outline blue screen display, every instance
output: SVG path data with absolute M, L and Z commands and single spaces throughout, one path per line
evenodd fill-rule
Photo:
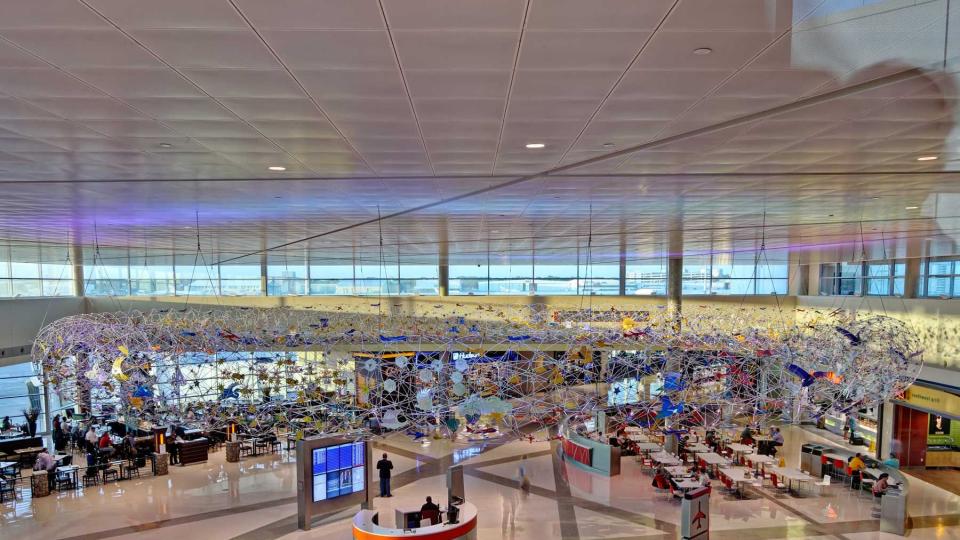
M 365 447 L 363 442 L 357 442 L 314 449 L 312 453 L 312 467 L 314 483 L 313 492 L 313 498 L 315 502 L 363 491 L 365 487 Z

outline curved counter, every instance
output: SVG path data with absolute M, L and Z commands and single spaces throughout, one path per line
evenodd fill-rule
M 585 470 L 605 476 L 615 476 L 620 474 L 620 449 L 577 433 L 576 427 L 570 425 L 570 418 L 566 416 L 561 423 L 560 430 L 562 449 L 567 462 Z
M 359 540 L 385 540 L 409 538 L 432 540 L 472 540 L 476 539 L 477 515 L 477 508 L 469 502 L 465 502 L 458 506 L 460 511 L 459 522 L 455 524 L 442 523 L 435 525 L 408 530 L 383 527 L 374 522 L 378 516 L 378 512 L 374 510 L 362 510 L 355 515 L 353 522 L 353 538 Z

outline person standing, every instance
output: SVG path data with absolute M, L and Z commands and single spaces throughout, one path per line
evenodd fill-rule
M 377 468 L 379 472 L 380 486 L 380 497 L 392 497 L 390 485 L 391 475 L 391 471 L 393 468 L 393 464 L 388 458 L 387 452 L 382 454 L 382 459 L 378 461 Z

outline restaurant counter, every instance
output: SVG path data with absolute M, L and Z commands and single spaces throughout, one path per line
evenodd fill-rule
M 208 455 L 209 441 L 205 438 L 200 438 L 178 443 L 178 448 L 180 464 L 185 465 L 207 461 Z
M 401 529 L 384 527 L 379 525 L 379 513 L 374 510 L 362 510 L 355 515 L 353 522 L 353 538 L 357 540 L 385 540 L 409 538 L 413 537 L 419 540 L 475 540 L 477 535 L 477 508 L 468 501 L 458 505 L 459 511 L 458 523 L 454 524 L 445 523 L 412 529 Z

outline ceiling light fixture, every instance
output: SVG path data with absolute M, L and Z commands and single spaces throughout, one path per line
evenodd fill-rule
M 169 143 L 160 143 L 158 146 L 161 148 L 172 148 L 173 145 Z
M 282 166 L 270 166 L 269 165 L 268 170 L 278 172 L 286 171 L 286 167 Z
M 904 208 L 907 210 L 916 210 L 920 208 L 917 206 L 908 206 Z
M 616 147 L 616 144 L 611 142 L 606 142 L 608 143 L 603 143 L 602 146 L 604 148 L 612 148 Z
M 703 56 L 711 54 L 714 51 L 710 48 L 704 47 L 700 48 L 698 48 L 693 50 L 693 54 Z
M 543 143 L 528 143 L 524 146 L 528 149 L 541 149 L 545 148 L 546 145 Z
M 915 159 L 918 161 L 928 161 L 937 160 L 939 156 L 922 156 Z

